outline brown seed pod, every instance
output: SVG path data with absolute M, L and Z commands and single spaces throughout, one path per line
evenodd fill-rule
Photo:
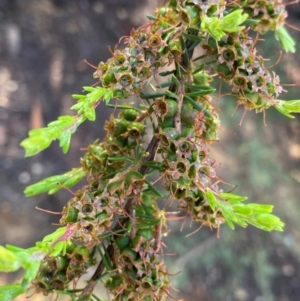
M 131 85 L 133 83 L 133 79 L 131 75 L 128 73 L 129 74 L 124 74 L 118 79 L 118 83 L 120 83 L 123 87 L 127 87 Z
M 159 100 L 155 101 L 155 108 L 156 114 L 162 118 L 163 121 L 166 118 L 172 117 L 177 113 L 178 109 L 178 102 L 172 99 L 157 99 Z
M 154 49 L 158 48 L 162 46 L 162 41 L 161 37 L 157 34 L 155 34 L 151 35 L 148 39 L 148 43 L 150 48 Z

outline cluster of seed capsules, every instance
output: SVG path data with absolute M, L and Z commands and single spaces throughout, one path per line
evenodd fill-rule
M 95 265 L 95 254 L 93 247 L 101 242 L 101 235 L 112 225 L 112 221 L 115 215 L 116 199 L 112 197 L 98 196 L 99 192 L 96 187 L 87 185 L 81 189 L 76 191 L 73 198 L 71 198 L 63 209 L 62 216 L 60 223 L 67 226 L 67 229 L 63 239 L 72 239 L 72 247 L 68 246 L 66 254 L 60 254 L 56 256 L 47 256 L 42 260 L 38 274 L 33 284 L 35 288 L 36 292 L 42 292 L 46 295 L 54 290 L 63 290 L 68 286 L 71 281 L 75 281 L 83 275 L 91 265 Z
M 99 78 L 103 87 L 110 88 L 114 93 L 114 98 L 123 99 L 140 92 L 149 81 L 152 75 L 158 72 L 159 68 L 168 64 L 176 58 L 181 52 L 178 39 L 175 36 L 175 28 L 170 28 L 173 24 L 150 22 L 136 30 L 132 30 L 131 36 L 123 38 L 126 46 L 123 50 L 115 49 L 112 57 L 106 62 L 100 62 L 94 75 L 95 78 Z M 173 39 L 168 45 L 165 39 Z
M 53 290 L 64 290 L 68 285 L 72 281 L 82 276 L 87 270 L 91 266 L 95 264 L 94 254 L 90 253 L 87 247 L 83 245 L 76 245 L 72 243 L 71 245 L 68 245 L 65 255 L 59 255 L 55 257 L 50 256 L 46 256 L 41 263 L 36 279 L 32 283 L 35 288 L 36 292 L 46 295 L 53 292 Z
M 160 68 L 164 66 L 169 65 L 177 59 L 183 52 L 179 36 L 189 28 L 196 28 L 200 21 L 201 6 L 190 3 L 186 4 L 184 9 L 179 5 L 175 1 L 175 5 L 169 4 L 157 10 L 153 18 L 155 20 L 149 22 L 135 30 L 132 30 L 130 36 L 124 38 L 125 47 L 122 51 L 116 47 L 112 53 L 112 57 L 105 62 L 100 62 L 94 75 L 94 78 L 98 78 L 103 86 L 111 89 L 114 93 L 114 97 L 118 99 L 123 99 L 135 94 L 139 94 L 149 81 L 153 75 L 157 74 Z
M 169 284 L 168 273 L 164 264 L 158 257 L 158 253 L 161 252 L 160 247 L 160 239 L 162 227 L 160 212 L 157 206 L 155 197 L 148 194 L 142 194 L 134 208 L 134 221 L 128 221 L 130 231 L 125 235 L 115 237 L 114 244 L 114 252 L 112 260 L 114 265 L 109 277 L 105 282 L 105 286 L 112 295 L 115 301 L 125 301 L 143 300 L 148 301 L 165 300 L 164 297 L 168 294 Z
M 86 172 L 89 184 L 82 189 L 77 191 L 64 208 L 60 222 L 63 225 L 68 225 L 72 223 L 74 230 L 73 239 L 81 240 L 88 244 L 92 243 L 97 244 L 97 238 L 110 227 L 115 216 L 124 214 L 124 205 L 127 199 L 138 193 L 144 183 L 144 177 L 133 168 L 131 171 L 126 170 L 123 172 L 126 163 L 124 157 L 132 156 L 132 151 L 138 146 L 142 144 L 145 131 L 145 125 L 141 122 L 137 121 L 138 114 L 136 110 L 129 108 L 124 110 L 119 114 L 119 118 L 112 117 L 106 122 L 105 127 L 107 134 L 106 139 L 100 143 L 97 141 L 89 146 L 87 151 L 81 160 L 81 164 Z
M 162 156 L 162 160 L 165 166 L 162 175 L 164 186 L 171 196 L 179 202 L 179 208 L 191 216 L 192 220 L 200 222 L 204 225 L 217 228 L 225 221 L 220 210 L 212 210 L 205 196 L 206 189 L 211 189 L 218 193 L 218 187 L 212 184 L 217 181 L 214 161 L 209 157 L 208 143 L 212 140 L 217 139 L 218 118 L 212 105 L 207 102 L 207 97 L 199 97 L 198 104 L 203 106 L 201 111 L 194 110 L 192 105 L 184 101 L 181 113 L 181 129 L 180 133 L 175 127 L 174 122 L 174 117 L 177 112 L 176 107 L 165 114 L 164 103 L 168 107 L 172 107 L 173 100 L 169 99 L 157 101 L 156 113 L 164 118 L 160 124 L 159 136 L 160 143 L 158 153 Z
M 205 14 L 222 17 L 225 12 L 226 2 L 213 0 L 209 1 L 185 1 L 172 1 L 157 10 L 152 21 L 132 31 L 130 36 L 123 38 L 126 46 L 123 50 L 115 48 L 112 57 L 106 62 L 100 62 L 93 77 L 98 78 L 102 85 L 113 90 L 115 98 L 122 99 L 141 92 L 152 76 L 158 72 L 160 67 L 168 65 L 179 57 L 183 52 L 180 36 L 182 32 L 186 32 L 191 28 L 198 30 L 200 35 L 205 40 L 209 33 L 201 31 L 201 15 Z M 233 93 L 237 96 L 238 104 L 243 104 L 246 109 L 254 109 L 261 111 L 274 104 L 274 94 L 278 95 L 281 91 L 277 76 L 267 71 L 264 65 L 264 59 L 256 55 L 256 49 L 250 45 L 253 41 L 248 35 L 249 29 L 236 33 L 230 33 L 217 42 L 210 36 L 208 44 L 202 43 L 202 47 L 207 50 L 207 56 L 212 54 L 216 56 L 217 62 L 215 70 L 219 76 L 233 86 Z M 282 26 L 287 15 L 285 7 L 280 1 L 268 0 L 264 1 L 258 0 L 249 0 L 241 3 L 236 7 L 241 9 L 248 14 L 250 19 L 257 21 L 250 26 L 252 30 L 262 34 L 270 30 L 276 30 Z M 233 9 L 236 4 L 232 4 Z
M 253 30 L 259 32 L 260 34 L 264 34 L 269 31 L 274 31 L 278 29 L 285 24 L 284 23 L 287 16 L 287 13 L 284 5 L 281 0 L 246 0 L 243 7 L 244 12 L 248 14 L 250 18 L 259 22 L 253 24 L 251 27 Z
M 124 168 L 126 163 L 122 158 L 131 156 L 134 149 L 138 146 L 142 146 L 145 133 L 145 124 L 138 121 L 138 112 L 129 107 L 121 111 L 117 119 L 112 116 L 105 126 L 107 133 L 106 139 L 101 144 L 97 141 L 89 146 L 81 161 L 82 166 L 87 173 L 88 184 L 75 192 L 73 197 L 69 200 L 63 209 L 60 224 L 67 227 L 67 231 L 63 239 L 71 239 L 76 245 L 68 249 L 66 254 L 53 257 L 48 256 L 42 261 L 40 270 L 33 284 L 38 292 L 43 292 L 45 295 L 54 290 L 63 290 L 69 282 L 75 280 L 84 274 L 89 266 L 94 263 L 94 256 L 93 247 L 101 243 L 110 228 L 115 225 L 117 219 L 124 219 L 129 217 L 124 208 L 127 200 L 139 194 L 145 184 L 145 178 L 133 168 L 130 172 Z M 122 174 L 121 170 L 126 170 Z
M 237 104 L 244 106 L 246 110 L 250 110 L 255 109 L 258 113 L 276 104 L 276 98 L 283 90 L 279 82 L 279 78 L 274 72 L 270 73 L 264 65 L 264 59 L 256 54 L 256 50 L 253 39 L 249 37 L 247 31 L 237 33 L 231 33 L 218 42 L 210 38 L 206 46 L 207 54 L 215 57 L 216 63 L 213 67 L 216 73 L 227 83 L 232 87 L 231 93 L 237 100 Z

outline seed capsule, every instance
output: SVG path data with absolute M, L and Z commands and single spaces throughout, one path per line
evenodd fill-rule
M 109 86 L 111 84 L 115 84 L 117 82 L 114 74 L 116 73 L 113 72 L 109 72 L 105 74 L 102 80 L 103 87 L 104 86 Z
M 77 208 L 71 207 L 64 207 L 67 208 L 67 212 L 65 217 L 63 216 L 61 220 L 62 223 L 73 223 L 77 221 L 77 219 L 79 211 Z
M 174 117 L 166 117 L 168 118 L 164 118 L 164 119 L 161 123 L 161 128 L 163 129 L 171 127 L 174 127 Z
M 131 83 L 132 85 L 133 80 L 132 76 L 129 74 L 125 74 L 121 76 L 119 80 L 119 83 L 124 87 L 128 87 Z
M 144 135 L 145 129 L 145 125 L 141 123 L 133 121 L 134 122 L 129 123 L 128 128 L 128 133 L 129 137 L 134 138 L 132 139 L 137 139 L 141 136 Z
M 125 236 L 118 236 L 115 240 L 115 242 L 118 247 L 121 251 L 126 248 L 129 247 L 131 240 L 129 236 L 127 235 L 123 235 Z
M 138 254 L 130 248 L 128 247 L 124 249 L 123 250 L 121 254 L 123 254 L 121 255 L 126 257 L 129 258 L 133 263 L 137 258 Z
M 181 119 L 183 124 L 187 126 L 193 126 L 197 115 L 199 112 L 197 110 L 191 109 L 189 110 L 182 110 L 181 115 Z
M 155 34 L 151 36 L 150 36 L 148 40 L 148 41 L 150 48 L 155 48 L 153 49 L 160 47 L 161 45 L 162 40 L 161 39 L 159 35 Z
M 125 109 L 123 112 L 123 116 L 125 120 L 130 121 L 135 121 L 138 115 L 138 112 L 136 110 L 132 109 Z
M 74 258 L 78 263 L 85 262 L 89 257 L 90 256 L 88 250 L 85 246 L 77 246 L 74 251 L 72 255 L 73 255 L 72 258 Z
M 123 65 L 126 60 L 126 58 L 124 54 L 118 54 L 115 58 L 115 64 L 116 66 L 120 66 Z
M 194 128 L 190 127 L 184 127 L 181 132 L 181 137 L 186 138 L 186 137 L 190 137 L 190 138 L 194 136 L 195 130 Z
M 174 128 L 165 128 L 160 132 L 159 136 L 159 140 L 160 139 L 163 145 L 168 146 L 169 146 L 172 140 L 176 140 L 178 139 L 180 135 L 178 131 Z
M 114 127 L 113 131 L 115 132 L 112 134 L 116 137 L 117 137 L 125 133 L 126 131 L 127 133 L 128 127 L 128 123 L 125 121 L 121 119 L 115 119 L 114 122 Z
M 82 205 L 80 209 L 81 213 L 86 216 L 90 215 L 94 210 L 94 208 L 92 204 L 90 203 L 86 203 Z
M 165 111 L 165 113 L 162 113 L 166 116 L 164 117 L 171 117 L 175 115 L 177 113 L 178 109 L 178 103 L 175 101 L 171 99 L 166 99 L 162 102 L 166 104 Z
M 141 236 L 145 238 L 146 240 L 151 241 L 149 240 L 153 239 L 153 231 L 150 229 L 141 229 L 137 231 L 137 236 Z

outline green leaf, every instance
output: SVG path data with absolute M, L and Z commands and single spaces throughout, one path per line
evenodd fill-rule
M 50 256 L 56 257 L 60 254 L 64 255 L 66 254 L 67 246 L 72 244 L 71 239 L 74 228 L 71 226 L 68 227 L 61 227 L 59 228 L 54 232 L 44 237 L 43 241 L 40 243 L 46 243 L 48 247 L 48 249 L 47 254 L 48 252 Z
M 78 111 L 81 111 L 83 108 L 83 103 L 81 102 L 77 102 L 79 103 L 74 104 L 70 109 Z
M 219 196 L 224 199 L 228 202 L 232 204 L 234 204 L 242 202 L 248 199 L 248 197 L 237 195 L 229 193 L 220 193 Z
M 279 105 L 283 107 L 285 109 L 292 113 L 300 113 L 300 100 L 288 100 L 290 101 L 279 100 Z
M 275 105 L 275 107 L 279 112 L 287 117 L 292 119 L 296 117 L 294 116 L 290 114 L 289 115 L 289 110 L 285 109 L 282 107 L 278 105 Z
M 62 149 L 64 154 L 66 154 L 68 151 L 70 145 L 71 137 L 72 133 L 71 130 L 67 130 L 63 132 L 62 133 L 59 138 L 59 145 Z
M 182 36 L 185 38 L 191 41 L 193 41 L 199 43 L 203 41 L 203 37 L 195 35 L 188 34 L 184 32 L 183 31 Z
M 200 89 L 196 91 L 192 92 L 189 92 L 184 95 L 186 96 L 201 96 L 210 94 L 214 92 L 215 90 L 215 89 L 211 87 L 207 87 L 206 85 L 206 89 Z
M 53 247 L 53 248 L 50 253 L 50 256 L 55 257 L 61 254 L 64 255 L 65 255 L 66 251 L 67 242 L 65 241 L 60 241 L 56 243 Z
M 25 155 L 26 157 L 34 155 L 45 149 L 50 145 L 53 140 L 58 139 L 62 139 L 61 145 L 62 145 L 64 151 L 67 151 L 69 146 L 68 140 L 63 136 L 65 131 L 72 133 L 76 130 L 77 126 L 85 120 L 82 119 L 75 116 L 66 115 L 58 117 L 58 120 L 54 121 L 50 123 L 46 127 L 38 129 L 34 129 L 29 132 L 29 137 L 23 140 L 20 144 L 25 150 Z M 66 134 L 67 138 L 70 134 Z
M 15 256 L 15 261 L 19 262 L 21 267 L 25 268 L 25 269 L 30 267 L 32 261 L 31 254 L 27 249 L 19 248 L 15 246 L 9 245 L 8 244 L 5 248 L 11 252 L 13 252 Z
M 107 89 L 103 87 L 93 87 L 87 86 L 82 88 L 89 93 L 85 95 L 76 94 L 72 95 L 73 98 L 78 100 L 78 102 L 70 108 L 76 110 L 78 114 L 82 114 L 88 119 L 92 121 L 96 120 L 95 119 L 95 112 L 93 112 L 94 109 L 97 104 L 102 98 L 107 102 L 108 98 L 112 91 Z
M 77 127 L 87 119 L 95 121 L 96 117 L 95 110 L 95 106 L 99 100 L 103 97 L 106 102 L 108 102 L 112 96 L 112 91 L 102 87 L 82 87 L 85 91 L 90 92 L 85 95 L 74 94 L 72 98 L 78 99 L 77 103 L 70 108 L 77 111 L 78 115 L 74 116 L 66 115 L 58 117 L 58 119 L 48 124 L 47 127 L 31 130 L 29 133 L 29 137 L 23 140 L 20 144 L 25 150 L 25 155 L 26 157 L 34 155 L 50 146 L 53 140 L 60 139 L 60 146 L 65 154 L 68 151 L 70 143 L 71 135 L 76 131 Z
M 171 97 L 173 97 L 174 99 L 178 99 L 178 95 L 168 90 L 164 93 L 168 96 Z
M 224 203 L 220 203 L 220 208 L 227 222 L 230 220 L 238 224 L 243 227 L 246 227 L 246 222 L 239 218 L 239 217 L 235 211 L 234 211 L 233 207 L 228 204 Z
M 35 136 L 31 135 L 31 136 L 23 140 L 20 144 L 25 150 L 25 157 L 27 157 L 32 156 L 49 147 L 52 141 L 52 140 L 49 136 L 45 135 L 37 135 Z
M 241 24 L 248 18 L 248 14 L 243 14 L 243 10 L 242 9 L 238 9 L 230 13 L 220 20 L 220 25 L 219 23 L 220 28 L 226 32 L 235 32 L 243 30 L 246 27 L 244 26 L 238 26 Z
M 53 194 L 65 187 L 66 187 L 70 188 L 76 184 L 86 175 L 85 171 L 81 168 L 75 168 L 70 171 L 64 174 L 60 175 L 51 176 L 27 187 L 26 188 L 24 192 L 26 197 L 28 197 L 36 195 L 43 193 L 48 192 L 48 194 Z
M 11 245 L 6 245 L 6 249 L 12 252 L 13 252 L 17 259 L 18 260 L 19 260 L 21 264 L 24 269 L 30 269 L 35 261 L 40 261 L 41 259 L 41 254 L 43 258 L 43 254 L 40 253 L 45 253 L 44 250 L 39 249 L 41 248 L 34 247 L 26 249 L 18 247 Z
M 88 92 L 92 92 L 95 91 L 95 88 L 90 86 L 84 86 L 83 89 Z
M 113 96 L 114 94 L 113 90 L 107 90 L 104 95 L 103 98 L 106 104 L 108 104 L 110 100 Z
M 96 102 L 100 100 L 106 92 L 106 89 L 102 87 L 97 87 L 93 92 L 87 95 L 87 96 L 90 100 L 90 105 L 92 105 Z
M 0 286 L 0 300 L 3 301 L 8 301 L 12 300 L 18 296 L 19 295 L 25 293 L 26 290 L 22 288 L 21 284 L 14 284 L 10 285 Z
M 162 197 L 166 197 L 157 189 L 156 188 L 151 182 L 146 179 L 145 180 L 145 181 L 148 186 L 149 190 L 151 190 L 154 194 L 155 196 Z
M 93 107 L 89 107 L 85 109 L 84 112 L 85 117 L 89 120 L 94 121 L 95 121 L 96 117 L 95 109 Z
M 111 162 L 127 162 L 131 163 L 135 161 L 134 160 L 130 158 L 122 156 L 123 157 L 116 156 L 114 157 L 108 157 L 108 161 Z
M 202 111 L 203 109 L 203 105 L 198 103 L 195 101 L 189 96 L 185 95 L 184 98 L 184 100 L 188 101 L 193 107 L 194 108 L 198 111 Z
M 0 246 L 0 271 L 5 272 L 10 272 L 18 270 L 20 267 L 21 269 L 21 263 L 18 259 L 14 252 L 13 252 L 2 246 Z
M 76 120 L 76 116 L 66 115 L 62 115 L 64 116 L 59 116 L 57 120 L 53 121 L 48 124 L 48 127 L 68 127 L 72 125 Z
M 281 113 L 286 116 L 290 118 L 294 118 L 294 116 L 289 113 L 300 113 L 300 100 L 291 100 L 287 101 L 281 100 L 277 100 L 279 101 L 275 106 L 276 109 Z
M 220 23 L 220 22 L 219 18 L 215 17 L 210 18 L 205 15 L 203 15 L 201 25 L 201 30 L 205 32 L 208 32 L 215 40 L 219 41 L 225 34 L 226 33 L 219 29 Z
M 202 15 L 201 21 L 201 30 L 205 32 L 208 32 L 215 40 L 219 41 L 226 33 L 227 32 L 235 32 L 243 30 L 246 27 L 242 26 L 238 26 L 241 24 L 246 20 L 248 16 L 247 14 L 243 14 L 243 10 L 242 9 L 238 9 L 228 14 L 220 20 L 219 17 L 207 17 L 206 15 Z
M 260 23 L 261 21 L 260 20 L 252 19 L 246 19 L 244 22 L 245 25 L 255 25 Z
M 25 249 L 10 245 L 7 245 L 6 248 L 0 246 L 0 270 L 6 272 L 10 272 L 15 271 L 22 267 L 25 271 L 22 282 L 22 288 L 24 289 L 28 287 L 32 280 L 36 277 L 40 264 L 40 262 L 45 255 L 40 252 L 36 252 L 36 248 Z
M 80 100 L 85 99 L 86 95 L 82 94 L 72 94 L 72 98 L 75 99 Z
M 273 205 L 265 204 L 250 203 L 245 205 L 246 206 L 252 210 L 256 213 L 271 213 L 273 209 L 274 206 Z
M 213 211 L 215 211 L 216 207 L 218 207 L 219 203 L 214 194 L 211 190 L 208 190 L 205 194 L 207 198 L 209 204 Z
M 155 86 L 155 88 L 159 88 L 157 89 L 169 87 L 176 84 L 177 83 L 173 81 L 169 81 L 169 82 L 160 83 L 159 85 Z
M 165 93 L 161 93 L 149 94 L 140 93 L 140 97 L 143 99 L 147 100 L 149 99 L 153 99 L 165 96 Z M 177 99 L 177 96 L 176 97 Z
M 295 53 L 296 51 L 295 44 L 296 46 L 296 44 L 294 40 L 287 31 L 283 25 L 282 27 L 275 31 L 275 37 L 280 43 L 283 49 L 287 52 Z
M 233 222 L 229 219 L 231 218 L 226 217 L 228 218 L 225 218 L 227 224 L 231 230 L 234 230 L 235 228 Z
M 26 269 L 25 268 L 25 272 L 23 276 L 22 283 L 22 288 L 27 288 L 36 277 L 37 273 L 38 273 L 41 261 L 42 260 L 34 260 L 36 261 L 32 261 L 31 265 Z
M 268 231 L 276 230 L 277 231 L 282 231 L 284 224 L 279 218 L 271 213 L 273 209 L 273 205 L 265 204 L 259 204 L 253 203 L 245 204 L 241 203 L 248 198 L 230 193 L 220 193 L 218 196 L 220 199 L 215 202 L 213 197 L 216 199 L 215 195 L 211 191 L 207 194 L 209 203 L 215 203 L 216 205 L 221 211 L 228 225 L 231 229 L 235 229 L 234 228 L 233 222 L 243 227 L 245 227 L 249 224 L 261 229 Z M 213 211 L 215 209 L 212 207 Z
M 233 204 L 233 209 L 236 213 L 245 215 L 249 215 L 253 214 L 253 210 L 251 208 L 244 204 L 235 204 L 234 206 Z
M 67 227 L 61 227 L 57 229 L 52 233 L 47 235 L 43 238 L 43 242 L 47 242 L 52 243 L 59 239 L 60 238 L 64 235 L 67 229 Z
M 279 231 L 283 231 L 284 223 L 276 216 L 272 214 L 263 213 L 256 216 L 254 216 L 251 218 L 250 218 L 248 222 L 253 225 L 266 231 L 270 231 L 274 230 Z

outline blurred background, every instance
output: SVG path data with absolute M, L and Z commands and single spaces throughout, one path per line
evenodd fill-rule
M 73 102 L 69 95 L 82 92 L 82 86 L 93 84 L 92 69 L 84 63 L 84 59 L 95 65 L 110 57 L 109 45 L 112 49 L 121 37 L 129 34 L 131 28 L 140 26 L 159 3 L 149 0 L 130 1 L 126 0 L 0 0 L 0 230 L 0 245 L 13 244 L 24 248 L 29 247 L 56 228 L 51 223 L 58 223 L 59 217 L 35 210 L 36 206 L 59 212 L 70 197 L 69 191 L 63 191 L 51 196 L 43 195 L 28 199 L 24 197 L 23 191 L 26 186 L 51 175 L 63 173 L 78 165 L 82 153 L 80 149 L 104 135 L 103 126 L 109 112 L 104 105 L 97 108 L 97 121 L 83 123 L 72 138 L 71 148 L 67 156 L 63 155 L 56 142 L 48 149 L 33 157 L 24 159 L 24 152 L 19 145 L 30 129 L 43 126 L 64 114 L 74 114 L 69 109 Z M 221 235 L 218 239 L 216 232 L 204 229 L 189 237 L 184 237 L 199 226 L 187 224 L 180 233 L 181 222 L 170 222 L 171 231 L 166 240 L 167 248 L 163 251 L 176 254 L 165 257 L 170 273 L 182 272 L 170 279 L 177 291 L 171 291 L 174 297 L 192 301 L 300 301 L 300 115 L 291 120 L 281 115 L 274 109 L 268 110 L 266 120 L 268 126 L 264 126 L 262 114 L 248 112 L 243 120 L 242 126 L 238 126 L 243 113 L 242 107 L 231 117 L 235 104 L 228 98 L 220 100 L 222 126 L 219 142 L 212 145 L 212 154 L 219 164 L 218 174 L 225 181 L 237 186 L 235 193 L 248 196 L 251 202 L 271 203 L 275 205 L 275 212 L 287 224 L 283 233 L 266 233 L 250 226 L 246 229 L 237 228 L 233 232 L 225 225 L 221 227 Z M 284 54 L 275 69 L 280 74 L 282 83 L 300 83 L 300 33 L 290 29 L 291 34 L 298 41 L 297 54 Z M 265 65 L 272 65 L 278 60 L 280 47 L 271 33 L 259 45 L 260 51 L 271 58 Z M 300 3 L 289 7 L 289 23 L 300 28 Z M 289 92 L 282 95 L 282 99 L 300 99 L 300 87 L 287 87 Z M 0 285 L 16 280 L 22 274 L 18 272 L 13 274 L 0 274 Z M 33 295 L 30 300 L 49 300 L 49 296 Z M 24 294 L 18 301 L 27 300 Z

